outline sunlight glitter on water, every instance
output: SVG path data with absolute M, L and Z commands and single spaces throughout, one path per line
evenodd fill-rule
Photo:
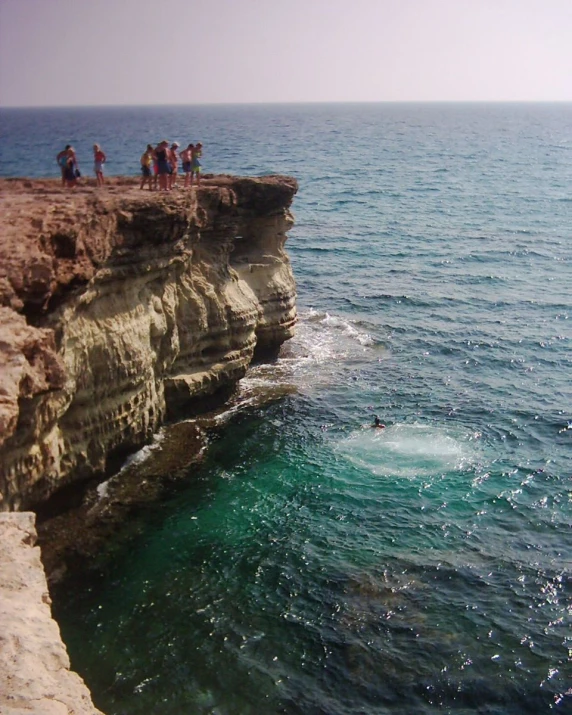
M 137 171 L 137 137 L 159 128 L 170 137 L 190 125 L 203 137 L 212 171 L 296 174 L 301 182 L 287 245 L 297 283 L 300 323 L 276 362 L 250 370 L 241 387 L 243 398 L 222 414 L 202 467 L 190 469 L 174 494 L 142 515 L 141 535 L 123 548 L 118 544 L 86 580 L 72 579 L 56 603 L 72 660 L 93 687 L 105 712 L 123 714 L 316 715 L 482 713 L 529 715 L 570 710 L 569 606 L 572 589 L 570 463 L 572 405 L 569 307 L 572 264 L 568 194 L 572 194 L 572 153 L 561 151 L 570 134 L 570 105 L 390 105 L 243 107 L 92 110 L 13 117 L 18 149 L 6 153 L 19 166 L 44 161 L 38 171 L 54 171 L 52 139 L 64 130 L 75 136 L 79 119 L 109 148 L 117 173 Z M 376 412 L 388 427 L 378 434 L 369 427 Z M 340 151 L 340 137 L 350 137 L 352 151 Z

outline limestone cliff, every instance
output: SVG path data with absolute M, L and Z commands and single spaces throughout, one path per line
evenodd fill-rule
M 89 691 L 80 677 L 69 670 L 70 664 L 66 649 L 61 640 L 58 626 L 51 616 L 48 588 L 40 557 L 40 549 L 34 545 L 36 536 L 33 513 L 1 514 L 0 517 L 0 647 L 0 714 L 13 715 L 102 715 L 93 705 Z
M 3 216 L 0 243 L 0 510 L 27 508 L 41 502 L 66 483 L 106 471 L 114 454 L 143 444 L 169 414 L 184 410 L 192 401 L 231 387 L 245 372 L 256 351 L 273 350 L 292 335 L 296 319 L 295 284 L 284 244 L 293 221 L 289 208 L 298 186 L 293 178 L 276 176 L 256 179 L 213 176 L 198 189 L 160 194 L 139 190 L 133 180 L 117 179 L 103 189 L 83 188 L 65 192 L 54 181 L 0 181 L 0 210 Z

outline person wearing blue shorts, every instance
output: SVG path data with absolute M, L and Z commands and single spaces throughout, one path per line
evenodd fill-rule
M 189 187 L 191 167 L 192 150 L 194 149 L 194 144 L 189 144 L 186 149 L 180 152 L 180 157 L 182 161 L 182 165 L 183 171 L 185 175 L 184 183 L 184 187 L 187 188 Z
M 169 189 L 169 177 L 171 172 L 171 168 L 169 160 L 170 156 L 169 143 L 166 139 L 157 146 L 156 150 L 159 184 L 159 190 L 168 191 Z
M 142 155 L 140 160 L 142 176 L 140 187 L 142 190 L 147 182 L 149 186 L 149 190 L 153 190 L 153 168 L 155 153 L 152 145 L 148 144 L 146 149 Z

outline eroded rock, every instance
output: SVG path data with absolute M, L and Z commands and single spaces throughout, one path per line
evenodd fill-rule
M 243 376 L 256 351 L 272 351 L 291 336 L 296 321 L 295 284 L 284 244 L 293 221 L 289 208 L 297 188 L 296 180 L 286 177 L 243 178 L 215 177 L 204 180 L 199 189 L 161 194 L 138 190 L 135 180 L 112 179 L 105 189 L 80 188 L 64 192 L 55 181 L 0 181 L 0 210 L 4 216 L 0 234 L 0 369 L 0 510 L 27 508 L 41 502 L 70 481 L 105 473 L 114 454 L 131 450 L 146 442 L 169 414 L 182 413 L 193 401 L 227 390 Z

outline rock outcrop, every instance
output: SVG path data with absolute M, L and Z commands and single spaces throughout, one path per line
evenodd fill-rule
M 0 182 L 0 207 L 3 217 L 0 239 L 0 511 L 28 508 L 42 502 L 67 483 L 107 472 L 116 457 L 145 443 L 167 417 L 188 409 L 197 400 L 230 389 L 244 374 L 256 351 L 273 351 L 292 335 L 296 319 L 295 284 L 284 244 L 293 221 L 289 208 L 298 186 L 293 178 L 275 176 L 256 179 L 228 177 L 206 178 L 199 189 L 161 194 L 139 190 L 134 180 L 114 179 L 103 189 L 82 188 L 65 192 L 55 182 L 10 180 Z
M 34 514 L 29 513 L 0 514 L 0 648 L 0 713 L 11 715 L 101 715 L 93 705 L 89 691 L 80 677 L 70 670 L 68 654 L 61 640 L 59 628 L 51 616 L 49 593 L 40 557 L 40 549 L 35 544 Z

